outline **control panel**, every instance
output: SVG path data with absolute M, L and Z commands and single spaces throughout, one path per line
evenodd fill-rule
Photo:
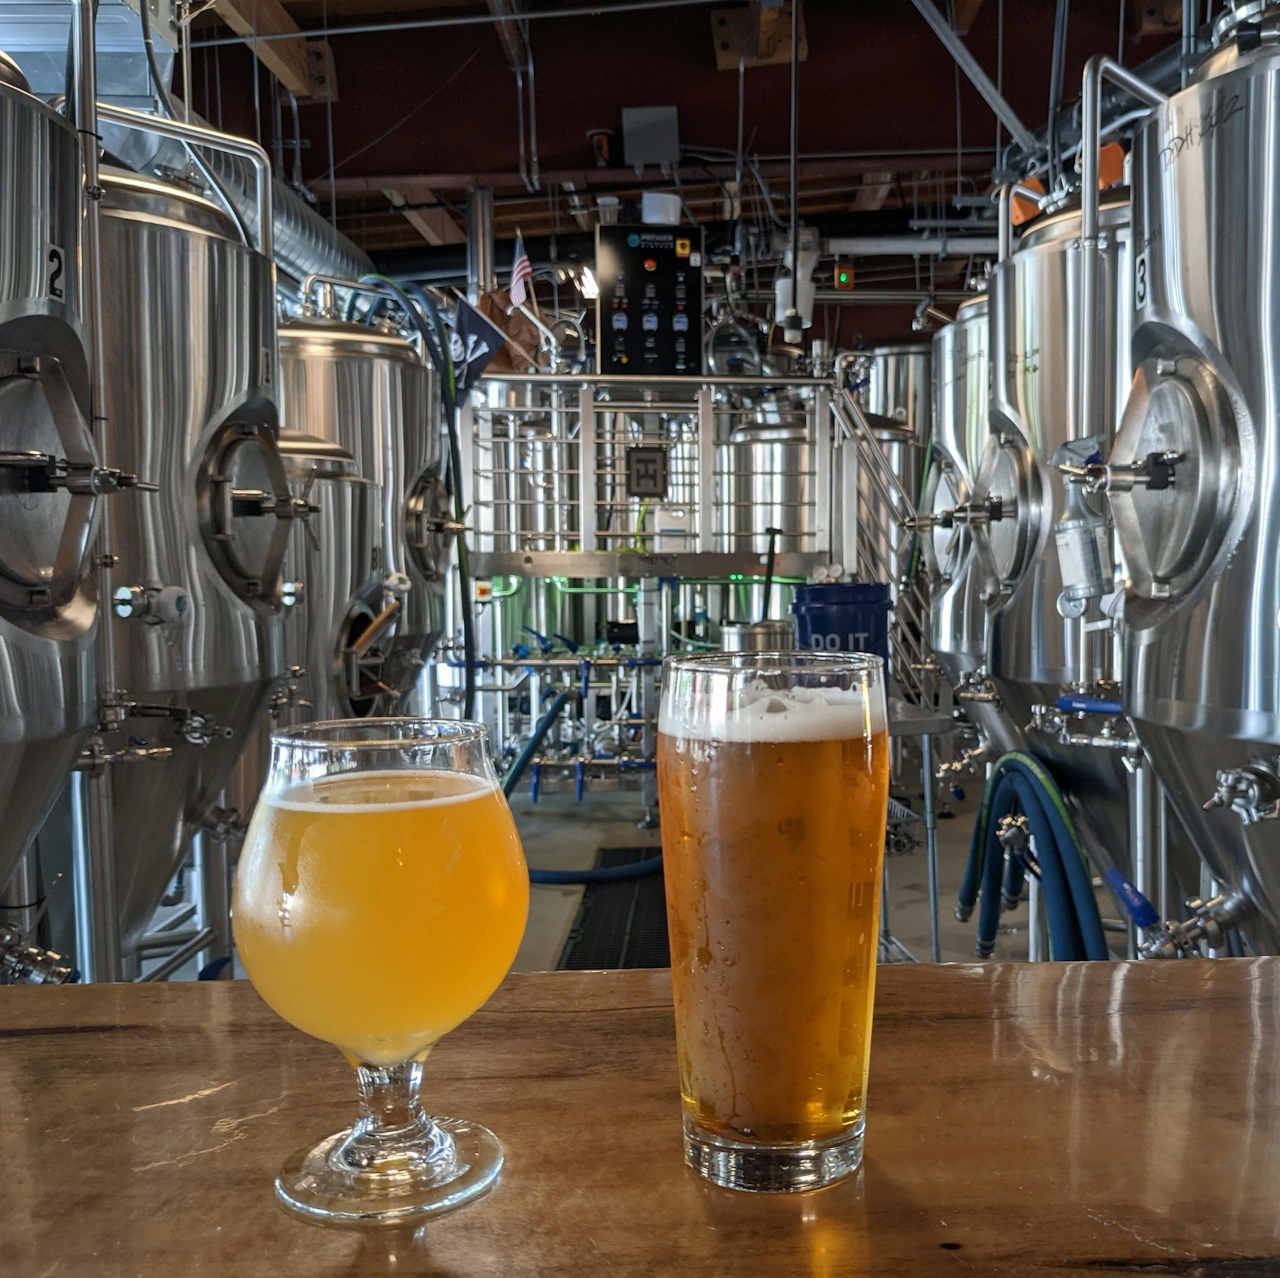
M 647 375 L 699 375 L 702 371 L 701 317 L 703 236 L 700 228 L 611 225 L 597 227 L 596 272 L 600 291 L 597 326 L 598 367 L 601 373 Z

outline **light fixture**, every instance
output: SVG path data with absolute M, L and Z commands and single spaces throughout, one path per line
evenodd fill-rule
M 592 271 L 587 267 L 582 267 L 579 276 L 579 288 L 583 298 L 587 300 L 594 300 L 599 298 L 600 292 L 598 283 Z

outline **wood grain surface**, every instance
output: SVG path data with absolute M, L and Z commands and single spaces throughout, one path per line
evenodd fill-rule
M 287 1153 L 347 1124 L 354 1114 L 352 1075 L 338 1053 L 277 1021 L 245 983 L 0 989 L 0 1274 L 22 1278 L 330 1278 L 337 1275 L 528 1276 L 1021 1275 L 1175 1274 L 1226 1277 L 1280 1274 L 1280 959 L 1133 963 L 901 966 L 880 969 L 865 1169 L 855 1181 L 816 1194 L 762 1197 L 708 1187 L 682 1165 L 669 976 L 661 971 L 512 975 L 485 1009 L 436 1048 L 427 1065 L 426 1100 L 436 1113 L 464 1114 L 492 1126 L 508 1148 L 503 1181 L 488 1198 L 413 1234 L 333 1230 L 297 1222 L 274 1205 L 271 1177 Z

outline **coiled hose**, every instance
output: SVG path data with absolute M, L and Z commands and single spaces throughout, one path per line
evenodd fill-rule
M 1034 841 L 1050 941 L 1050 957 L 1056 961 L 1110 958 L 1089 873 L 1074 826 L 1054 780 L 1036 758 L 1021 752 L 1010 752 L 997 762 L 986 785 L 955 910 L 957 920 L 967 921 L 980 898 L 976 948 L 979 956 L 989 956 L 994 947 L 1003 902 L 1006 907 L 1020 896 L 1024 875 L 1021 863 L 1011 860 L 1006 871 L 998 824 L 1006 815 L 1025 814 Z
M 570 886 L 627 880 L 643 877 L 661 870 L 663 857 L 659 856 L 626 865 L 582 870 L 551 870 L 529 869 L 529 877 L 532 884 Z M 504 778 L 503 791 L 507 797 L 511 795 L 549 730 L 570 699 L 573 691 L 566 688 L 556 695 L 540 718 L 529 739 Z

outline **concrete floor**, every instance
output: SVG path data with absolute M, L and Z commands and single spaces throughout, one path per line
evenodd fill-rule
M 587 869 L 595 866 L 597 850 L 602 847 L 660 847 L 661 830 L 638 828 L 643 813 L 637 792 L 588 792 L 579 804 L 572 794 L 542 794 L 534 805 L 523 790 L 513 797 L 511 804 L 529 864 L 536 869 Z M 555 970 L 585 888 L 532 885 L 528 926 L 513 967 L 517 971 Z

